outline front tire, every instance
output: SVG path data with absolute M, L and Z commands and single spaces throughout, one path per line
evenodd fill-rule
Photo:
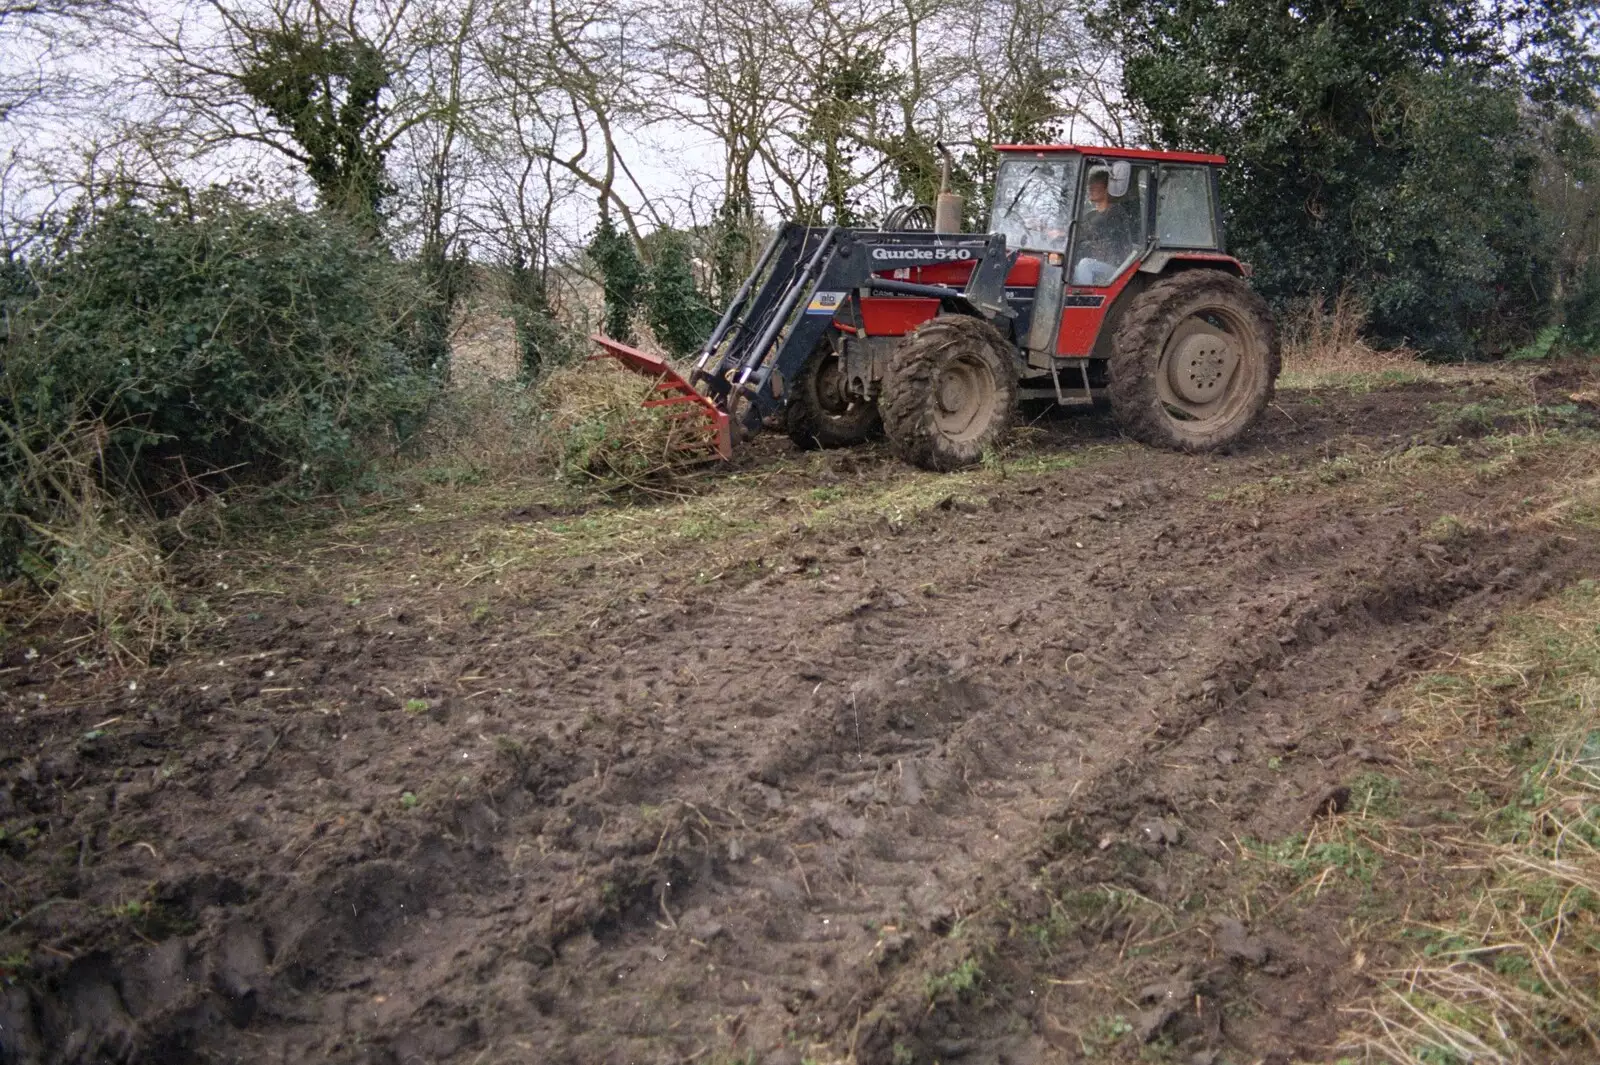
M 786 428 L 792 442 L 803 450 L 846 447 L 862 443 L 880 430 L 881 422 L 876 403 L 849 395 L 844 375 L 843 360 L 826 338 L 805 362 L 793 385 L 793 394 L 787 406 Z
M 1276 326 L 1265 301 L 1240 278 L 1216 269 L 1194 269 L 1159 280 L 1134 299 L 1114 339 L 1110 365 L 1110 398 L 1117 420 L 1132 437 L 1153 446 L 1193 452 L 1213 450 L 1238 440 L 1269 403 L 1281 363 Z
M 976 318 L 954 315 L 931 318 L 902 340 L 889 361 L 880 402 L 885 431 L 893 451 L 906 462 L 926 469 L 947 471 L 979 462 L 986 450 L 1001 443 L 1011 423 L 1017 400 L 1017 375 L 1009 343 L 991 324 Z

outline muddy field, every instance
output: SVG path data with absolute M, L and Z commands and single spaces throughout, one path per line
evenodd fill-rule
M 1497 615 L 1596 568 L 1597 543 L 1541 518 L 1591 422 L 1583 380 L 1549 371 L 1536 379 L 1463 378 L 1370 391 L 1284 392 L 1246 444 L 1225 455 L 1190 457 L 1127 445 L 1104 415 L 1040 421 L 1010 464 L 942 479 L 906 470 L 878 449 L 800 457 L 773 441 L 681 499 L 577 503 L 540 487 L 422 503 L 209 560 L 192 581 L 216 615 L 181 657 L 145 673 L 88 668 L 63 649 L 12 642 L 0 676 L 1 1062 L 765 1062 L 1329 1061 L 1378 961 L 1361 953 L 1359 896 L 1332 883 L 1281 899 L 1247 872 L 1251 841 L 1283 840 L 1348 802 L 1350 781 L 1388 758 L 1383 694 L 1445 648 L 1481 637 Z

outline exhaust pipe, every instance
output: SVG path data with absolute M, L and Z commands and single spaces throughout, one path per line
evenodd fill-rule
M 942 234 L 956 234 L 962 231 L 962 218 L 964 211 L 964 198 L 948 190 L 953 161 L 952 155 L 942 143 L 937 143 L 936 147 L 942 156 L 940 186 L 935 206 L 934 232 Z

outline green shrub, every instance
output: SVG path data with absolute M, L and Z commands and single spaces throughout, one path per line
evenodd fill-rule
M 569 322 L 564 322 L 551 298 L 544 271 L 526 262 L 519 256 L 513 260 L 506 272 L 506 296 L 515 331 L 520 372 L 519 376 L 530 383 L 544 373 L 582 358 L 587 346 L 582 329 Z
M 1349 287 L 1369 309 L 1373 335 L 1386 344 L 1453 358 L 1502 354 L 1524 343 L 1545 323 L 1557 243 L 1539 209 L 1542 146 L 1552 133 L 1547 104 L 1558 99 L 1579 114 L 1593 107 L 1593 69 L 1576 60 L 1578 24 L 1564 5 L 1524 5 L 1513 12 L 1463 2 L 1334 4 L 1305 8 L 1263 0 L 1116 0 L 1095 6 L 1087 21 L 1121 54 L 1124 98 L 1148 114 L 1152 139 L 1166 147 L 1217 151 L 1230 157 L 1220 188 L 1230 247 L 1255 267 L 1253 285 L 1279 303 Z M 1527 53 L 1514 58 L 1506 51 L 1513 40 Z
M 629 236 L 618 231 L 608 215 L 603 214 L 587 248 L 589 257 L 602 275 L 605 312 L 604 325 L 606 334 L 627 344 L 634 341 L 633 319 L 648 288 L 647 273 Z
M 652 235 L 653 261 L 649 270 L 646 303 L 650 325 L 658 341 L 671 353 L 681 358 L 693 354 L 707 338 L 720 317 L 700 289 L 693 272 L 693 251 L 688 234 L 675 229 L 666 229 Z
M 1590 257 L 1585 267 L 1574 279 L 1563 300 L 1562 311 L 1564 341 L 1573 348 L 1583 353 L 1600 354 L 1600 256 Z
M 429 332 L 430 293 L 384 247 L 329 214 L 303 211 L 290 204 L 250 205 L 224 190 L 192 196 L 119 197 L 62 224 L 26 257 L 12 256 L 5 279 L 9 326 L 0 381 L 0 508 L 0 567 L 14 573 L 30 543 L 39 548 L 66 495 L 82 496 L 85 474 L 119 500 L 153 500 L 158 509 L 198 495 L 196 484 L 277 483 L 308 490 L 350 484 L 377 454 L 393 447 L 421 423 L 442 367 Z M 71 455 L 74 469 L 68 478 L 54 457 Z

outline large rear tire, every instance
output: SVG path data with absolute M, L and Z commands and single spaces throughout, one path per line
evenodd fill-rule
M 864 442 L 881 429 L 881 419 L 875 402 L 851 396 L 847 389 L 842 359 L 828 340 L 824 339 L 804 364 L 793 385 L 793 393 L 787 406 L 786 429 L 793 443 L 805 450 L 846 447 Z
M 976 318 L 952 314 L 928 320 L 899 343 L 886 370 L 880 404 L 886 434 L 894 453 L 909 463 L 927 469 L 945 471 L 977 463 L 986 450 L 1001 443 L 1011 423 L 1017 400 L 1017 375 L 1009 344 L 991 324 Z
M 1237 276 L 1215 269 L 1194 269 L 1161 279 L 1135 298 L 1114 339 L 1110 365 L 1110 398 L 1114 413 L 1127 433 L 1148 445 L 1195 452 L 1223 447 L 1239 438 L 1270 402 L 1281 363 L 1276 327 L 1265 301 Z

